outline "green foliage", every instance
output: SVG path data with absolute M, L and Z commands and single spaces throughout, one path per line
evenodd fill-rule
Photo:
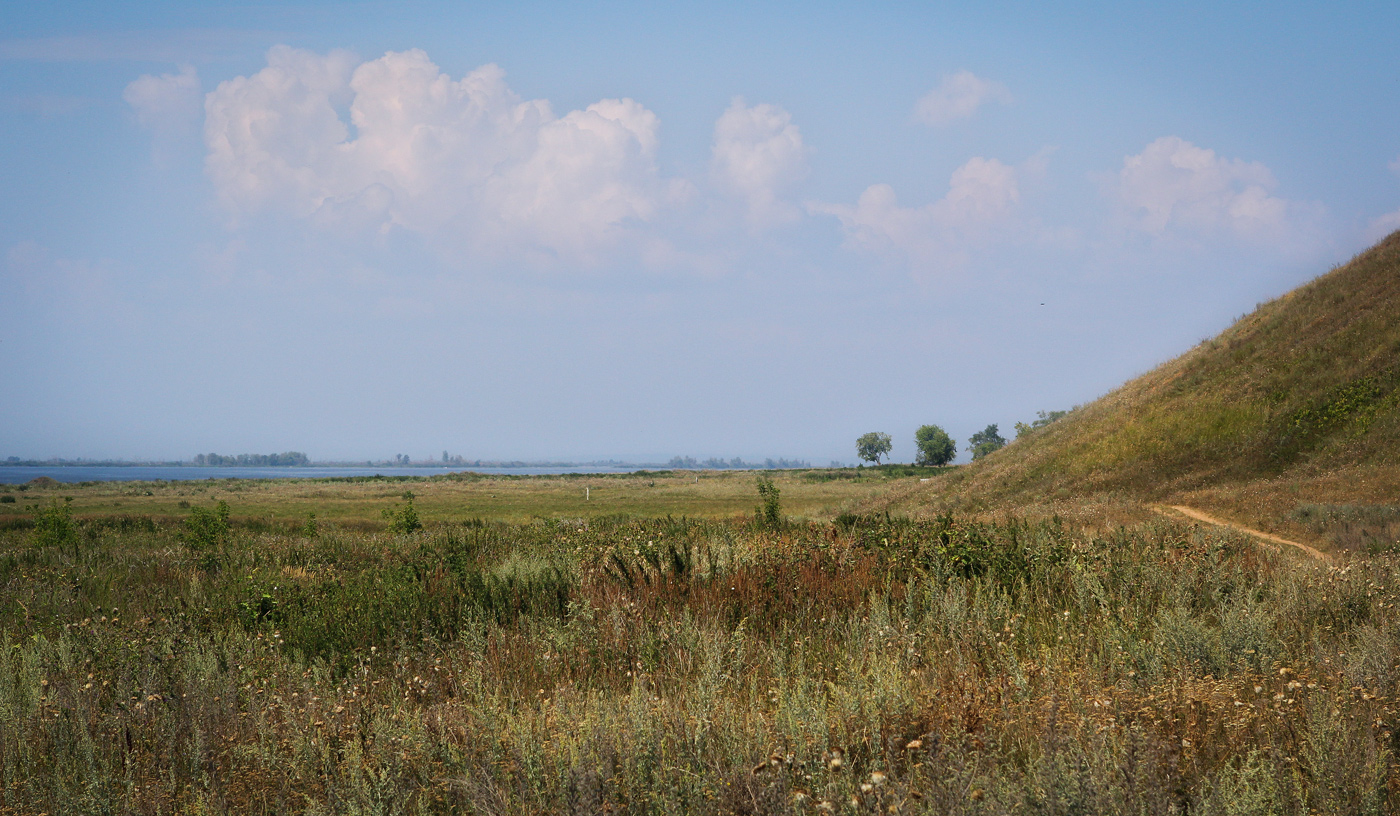
M 782 518 L 780 504 L 780 490 L 769 477 L 760 474 L 756 480 L 757 488 L 761 501 L 761 506 L 756 512 L 756 517 L 760 523 L 771 528 L 779 527 L 782 523 Z
M 48 506 L 37 509 L 34 525 L 35 542 L 38 546 L 59 548 L 72 547 L 76 555 L 77 539 L 77 530 L 72 517 L 71 499 L 66 499 L 62 504 L 55 498 Z
M 319 534 L 319 527 L 317 522 L 315 513 L 311 511 L 308 515 L 307 519 L 300 529 L 300 533 L 304 536 L 310 538 L 316 538 Z
M 969 450 L 973 455 L 973 460 L 979 460 L 987 455 L 1000 449 L 1007 444 L 1007 440 L 1000 436 L 997 424 L 993 423 L 988 425 L 985 429 L 974 434 L 969 440 Z
M 1364 425 L 1373 418 L 1381 401 L 1394 387 L 1395 373 L 1387 377 L 1373 376 L 1362 377 L 1332 389 L 1313 404 L 1301 408 L 1294 412 L 1290 419 L 1290 430 L 1305 439 L 1328 433 L 1353 420 L 1358 420 Z
M 1062 410 L 1048 412 L 1043 410 L 1037 412 L 1037 419 L 1029 424 L 1017 421 L 1014 426 L 1016 431 L 1016 438 L 1020 439 L 1034 431 L 1045 427 L 1066 416 L 1070 412 Z
M 916 430 L 915 435 L 917 454 L 915 464 L 923 466 L 940 466 L 948 464 L 956 455 L 956 445 L 952 438 L 940 427 L 936 425 L 924 425 Z
M 787 522 L 782 529 L 671 518 L 553 518 L 521 524 L 442 524 L 404 541 L 337 523 L 312 541 L 240 528 L 222 547 L 226 570 L 190 570 L 199 557 L 169 545 L 176 530 L 157 524 L 80 524 L 101 556 L 74 563 L 22 531 L 0 529 L 0 813 L 890 813 L 1385 813 L 1400 810 L 1392 729 L 1400 685 L 1400 559 L 1359 555 L 1346 570 L 1273 554 L 1230 534 L 1163 520 L 1111 532 L 1038 522 L 846 514 L 836 526 Z M 1336 505 L 1308 515 L 1388 522 L 1388 510 Z
M 410 534 L 422 529 L 423 526 L 413 505 L 414 495 L 412 491 L 407 491 L 403 495 L 405 502 L 402 506 L 396 504 L 383 510 L 383 517 L 389 521 L 389 531 L 400 534 Z
M 892 449 L 892 440 L 889 434 L 878 432 L 869 432 L 857 438 L 857 452 L 860 459 L 878 465 L 881 457 L 889 453 Z
M 229 522 L 230 508 L 226 501 L 220 500 L 213 510 L 203 507 L 193 507 L 190 514 L 184 521 L 180 538 L 190 549 L 198 551 L 211 551 L 226 540 L 229 533 Z

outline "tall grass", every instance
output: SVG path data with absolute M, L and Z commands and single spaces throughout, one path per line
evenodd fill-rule
M 315 537 L 233 528 L 211 548 L 189 546 L 177 524 L 79 522 L 80 547 L 47 546 L 32 530 L 0 531 L 0 813 L 1187 813 L 1380 813 L 1399 805 L 1394 721 L 1400 680 L 1400 562 L 1383 553 L 1335 570 L 1260 551 L 1243 539 L 1164 521 L 1093 535 L 1060 524 L 845 516 L 838 525 L 624 519 L 432 526 L 411 536 L 349 531 L 324 523 Z

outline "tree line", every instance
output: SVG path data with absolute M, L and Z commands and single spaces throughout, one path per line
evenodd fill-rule
M 942 466 L 950 463 L 956 456 L 957 446 L 951 436 L 938 425 L 923 425 L 915 431 L 916 456 L 915 464 L 921 466 Z M 857 453 L 860 459 L 878 465 L 881 458 L 889 454 L 892 449 L 892 438 L 888 433 L 871 432 L 862 435 L 856 440 Z M 970 437 L 968 450 L 975 461 L 1007 445 L 1009 441 L 1000 435 L 998 424 L 992 423 Z M 1039 411 L 1037 419 L 1030 423 L 1016 422 L 1015 427 L 1018 439 L 1066 416 L 1068 411 Z
M 223 455 L 215 453 L 199 454 L 194 457 L 193 464 L 197 466 L 242 466 L 246 467 L 285 466 L 305 466 L 310 464 L 309 456 L 301 452 L 292 451 L 283 453 Z

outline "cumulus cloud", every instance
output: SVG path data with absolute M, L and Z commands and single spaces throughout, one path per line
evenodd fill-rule
M 269 52 L 267 66 L 256 74 L 224 82 L 206 98 L 206 168 L 226 205 L 236 214 L 278 210 L 325 224 L 385 232 L 395 228 L 463 240 L 474 250 L 530 253 L 588 261 L 609 250 L 630 227 L 652 219 L 678 192 L 660 177 L 655 162 L 659 125 L 656 115 L 631 99 L 609 99 L 557 118 L 546 100 L 521 100 L 508 86 L 501 68 L 487 64 L 454 81 L 419 50 L 393 52 L 362 64 L 344 51 L 321 55 L 280 45 Z
M 176 132 L 190 129 L 200 117 L 203 94 L 200 81 L 194 66 L 181 65 L 177 74 L 143 75 L 126 86 L 122 97 L 133 109 L 139 122 L 144 126 L 156 132 Z
M 1012 99 L 1010 92 L 1003 84 L 979 77 L 965 70 L 944 77 L 938 86 L 921 98 L 916 104 L 915 115 L 921 121 L 932 126 L 942 126 L 958 120 L 972 117 L 983 104 L 990 102 L 1010 103 Z
M 780 197 L 783 190 L 806 175 L 808 149 L 804 144 L 800 131 L 784 108 L 769 104 L 747 106 L 742 98 L 736 98 L 715 124 L 711 169 L 712 178 L 722 189 L 744 201 L 746 208 L 746 218 L 751 227 L 761 228 L 795 220 L 800 216 L 797 207 Z
M 1020 200 L 1018 170 L 995 159 L 976 157 L 953 172 L 947 194 L 939 200 L 920 207 L 904 207 L 899 204 L 894 189 L 888 184 L 873 185 L 864 191 L 854 206 L 820 204 L 808 205 L 812 211 L 834 215 L 841 223 L 848 245 L 901 259 L 918 271 L 949 269 L 965 263 L 973 249 L 986 244 L 1013 224 Z
M 1127 157 L 1116 179 L 1116 196 L 1133 228 L 1158 237 L 1174 234 L 1207 237 L 1240 238 L 1260 242 L 1286 241 L 1293 244 L 1314 231 L 1319 208 L 1272 195 L 1277 183 L 1271 171 L 1261 163 L 1225 158 L 1173 135 L 1152 141 L 1140 154 Z

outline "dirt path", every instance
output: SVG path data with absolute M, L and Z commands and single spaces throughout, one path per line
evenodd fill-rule
M 1324 563 L 1330 564 L 1332 560 L 1329 556 L 1310 546 L 1214 517 L 1190 507 L 1173 504 L 1170 508 L 1190 518 L 1210 524 L 1230 528 L 1248 535 L 1257 538 L 1273 543 L 1293 547 Z

